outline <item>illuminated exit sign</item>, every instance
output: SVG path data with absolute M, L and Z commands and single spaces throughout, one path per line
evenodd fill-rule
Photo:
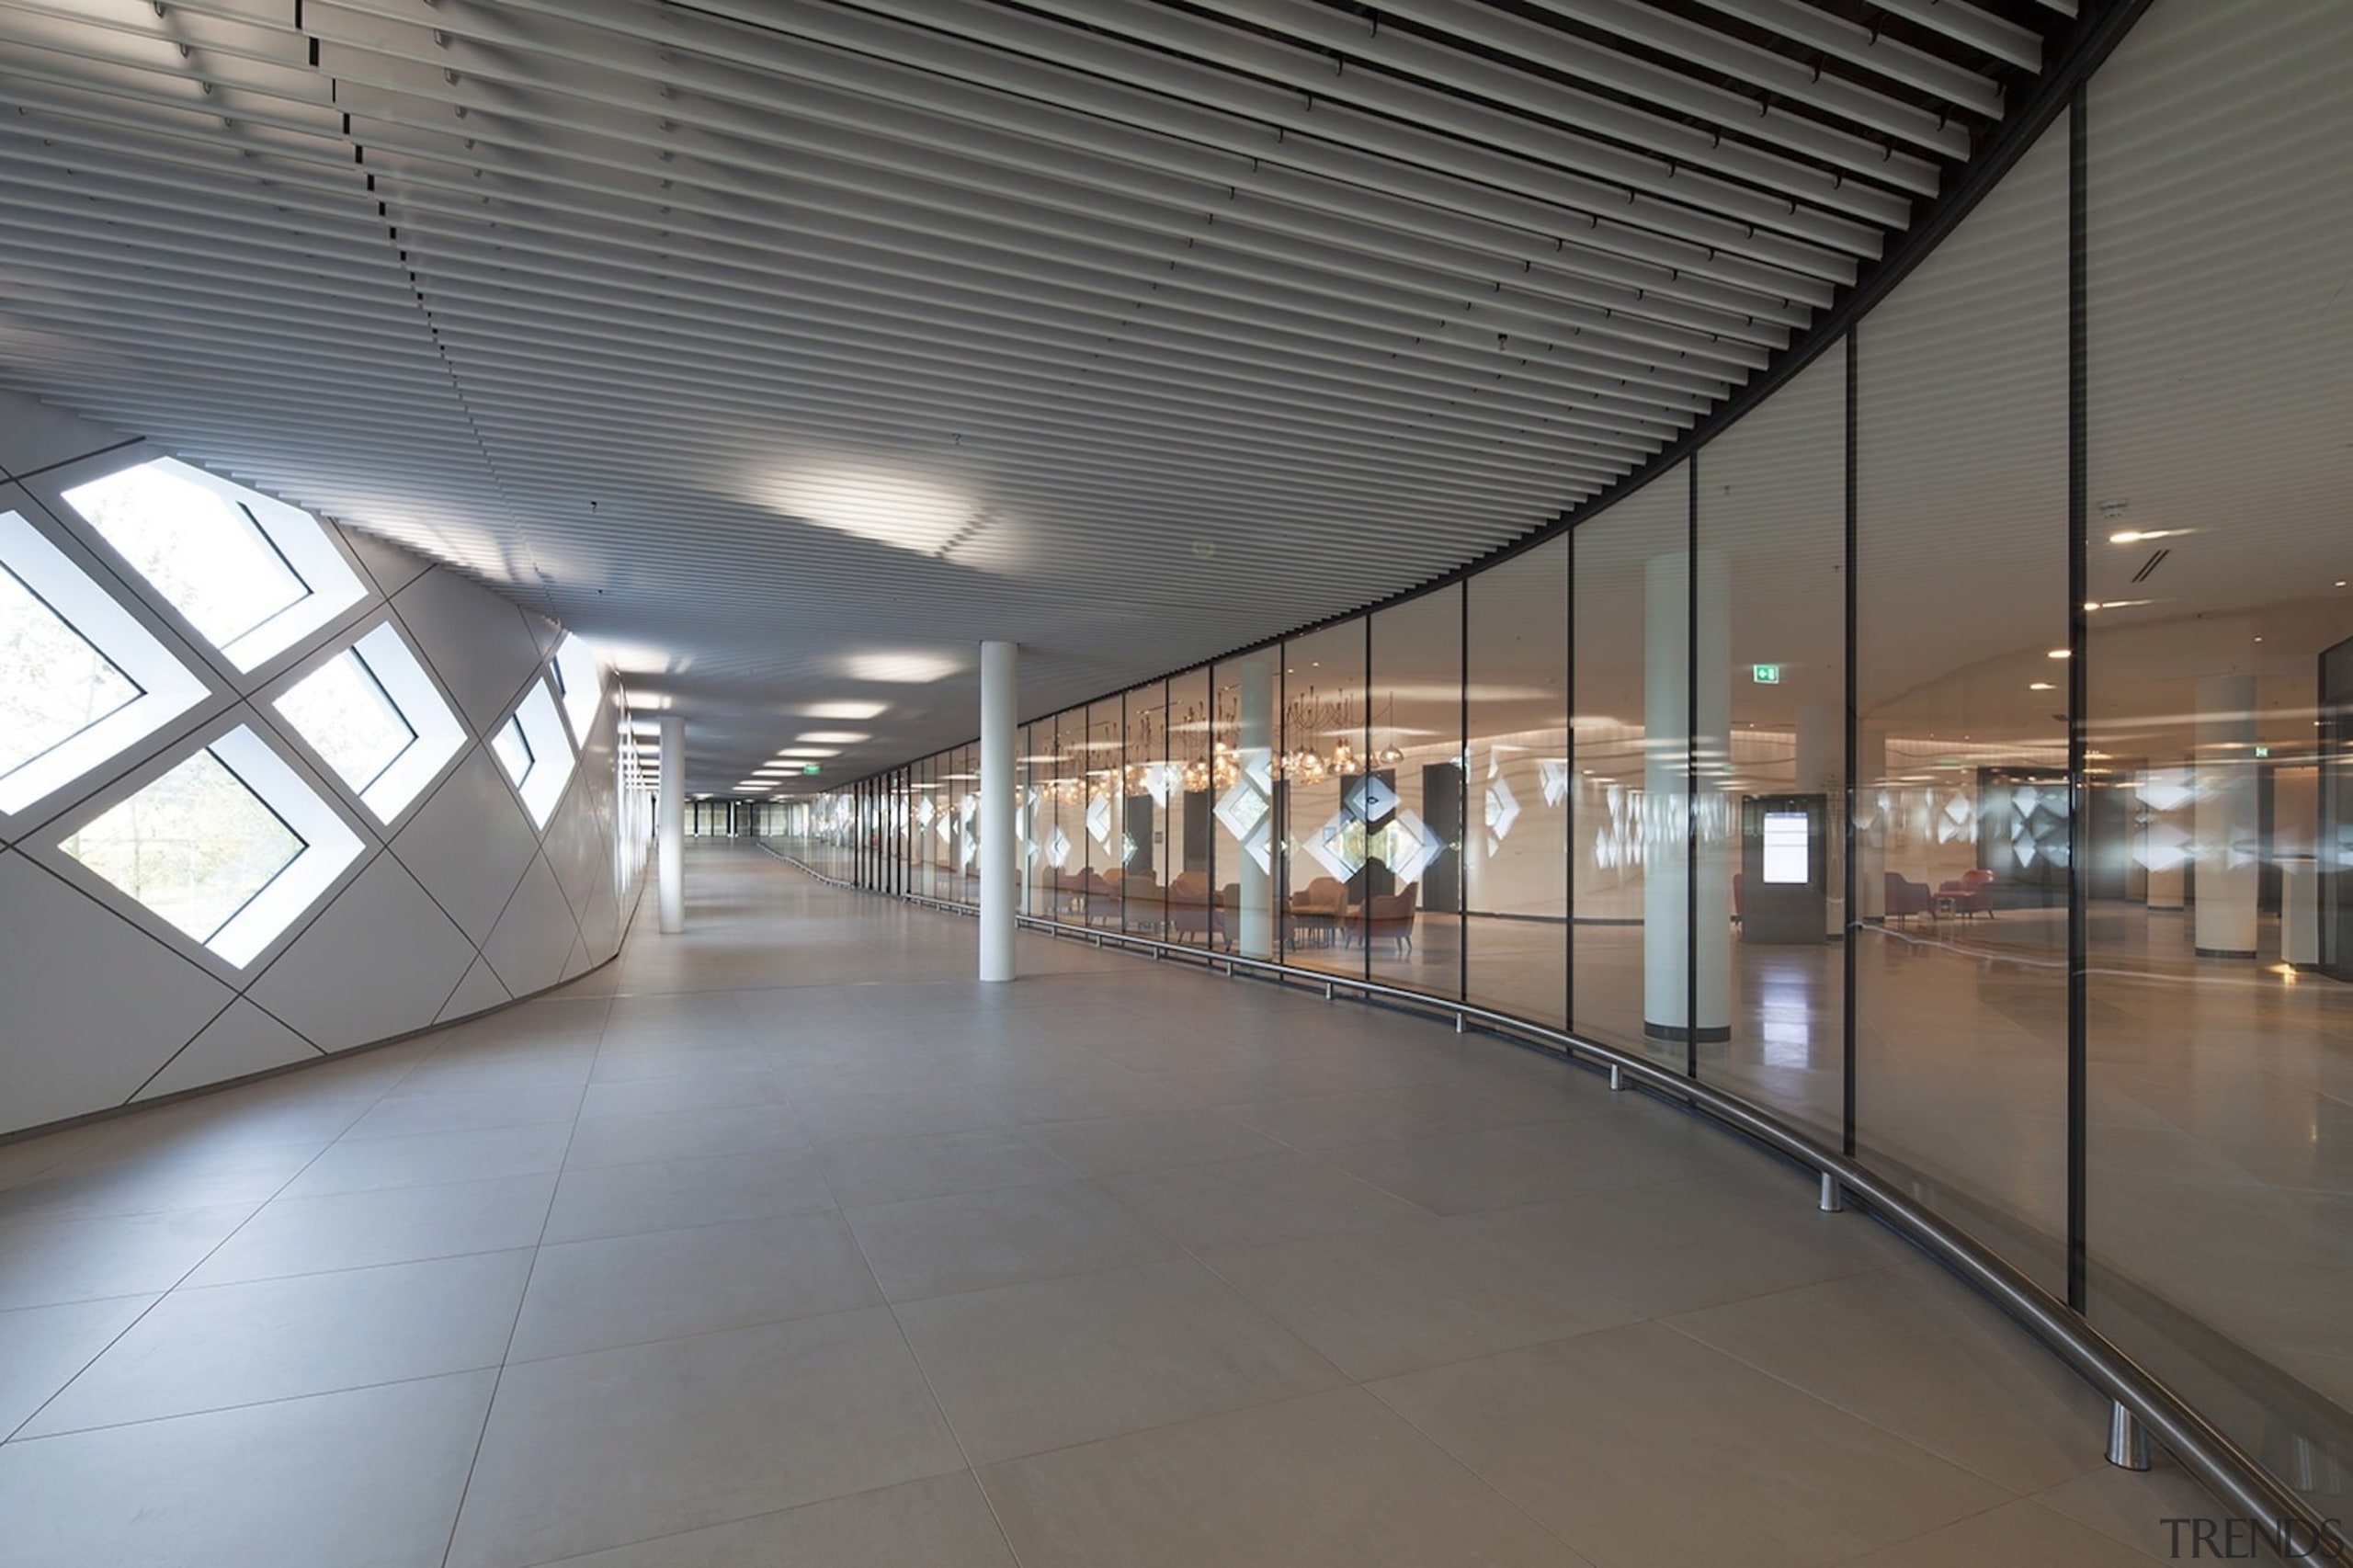
M 817 775 L 820 771 L 820 765 L 813 763 L 804 765 L 803 771 L 804 775 Z
M 1757 664 L 1751 666 L 1754 683 L 1764 685 L 1779 685 L 1781 677 L 1781 666 L 1774 664 Z

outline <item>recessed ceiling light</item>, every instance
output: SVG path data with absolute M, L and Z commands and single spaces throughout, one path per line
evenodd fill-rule
M 2047 657 L 2056 660 L 2063 660 L 2071 658 L 2072 651 L 2067 648 L 2057 648 L 2048 651 Z
M 864 721 L 878 717 L 887 710 L 887 705 L 879 702 L 842 700 L 812 703 L 800 706 L 798 711 L 806 717 L 827 720 Z
M 896 684 L 928 684 L 962 671 L 966 662 L 960 656 L 927 652 L 855 653 L 843 657 L 842 671 L 855 680 Z
M 2052 682 L 2034 682 L 2029 685 L 2029 690 L 2038 691 L 2049 691 L 2056 688 Z
M 2166 528 L 2163 529 L 2126 529 L 2110 533 L 2109 541 L 2120 544 L 2131 544 L 2165 539 L 2183 535 L 2191 530 L 2185 528 Z
M 838 749 L 800 746 L 780 748 L 776 756 L 780 758 L 830 758 L 840 756 Z
M 800 742 L 839 744 L 855 744 L 872 739 L 870 733 L 843 731 L 814 731 L 801 733 L 797 738 Z

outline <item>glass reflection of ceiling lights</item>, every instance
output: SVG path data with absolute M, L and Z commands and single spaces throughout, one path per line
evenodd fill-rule
M 66 489 L 64 498 L 158 594 L 241 670 L 250 670 L 316 631 L 365 597 L 364 586 L 319 523 L 307 513 L 166 457 Z
M 465 732 L 399 632 L 387 621 L 312 672 L 274 701 L 277 710 L 381 822 L 390 823 L 432 782 L 444 764 L 465 745 Z
M 16 512 L 0 512 L 0 812 L 20 812 L 202 701 L 207 688 L 142 625 L 52 543 Z
M 57 846 L 64 854 L 233 966 L 248 965 L 298 918 L 361 852 L 361 840 L 252 729 L 240 726 L 80 825 Z

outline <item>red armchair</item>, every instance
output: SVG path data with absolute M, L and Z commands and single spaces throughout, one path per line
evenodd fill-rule
M 1972 869 L 1956 881 L 1949 881 L 1938 885 L 1935 896 L 1939 903 L 1949 900 L 1953 913 L 1966 916 L 1983 915 L 1991 919 L 1995 912 L 1993 889 L 1995 879 L 1991 871 L 1981 869 Z

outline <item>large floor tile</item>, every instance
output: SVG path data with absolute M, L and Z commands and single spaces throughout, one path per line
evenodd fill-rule
M 1016 1568 L 1002 1532 L 969 1471 L 916 1481 L 570 1559 L 551 1568 L 741 1568 L 747 1564 L 789 1564 L 792 1568 Z
M 2217 1542 L 2234 1526 L 2243 1535 L 2246 1526 L 2161 1450 L 2148 1472 L 2133 1472 L 2099 1463 L 2073 1478 L 2037 1494 L 2034 1500 L 2111 1540 L 2131 1547 L 2149 1557 L 2166 1562 L 2178 1562 L 2196 1541 L 2197 1520 L 2211 1522 Z M 2347 1528 L 2353 1528 L 2353 1511 L 2332 1510 Z
M 1589 1283 L 1576 1267 L 1554 1256 L 1513 1251 L 1438 1220 L 1419 1220 L 1376 1229 L 1345 1232 L 1253 1247 L 1207 1249 L 1199 1257 L 1236 1289 L 1358 1380 L 1370 1380 L 1631 1322 L 1639 1313 Z
M 1069 1178 L 1077 1174 L 1069 1164 L 1051 1153 L 1025 1131 L 1005 1129 L 826 1144 L 819 1151 L 825 1179 L 835 1199 L 846 1208 Z
M 27 1306 L 165 1291 L 176 1283 L 256 1212 L 256 1204 L 240 1204 L 0 1226 L 0 1311 Z
M 1585 1560 L 1359 1390 L 1350 1388 L 1201 1419 L 987 1467 L 980 1478 L 1024 1568 L 1580 1568 Z
M 1245 1245 L 1394 1223 L 1425 1216 L 1425 1211 L 1320 1161 L 1288 1153 L 1202 1165 L 1151 1171 L 1110 1179 L 1109 1185 L 1123 1201 L 1188 1246 Z
M 1945 1279 L 1872 1272 L 1668 1318 L 1668 1325 L 2018 1493 L 2052 1485 L 2101 1462 L 2108 1403 L 2022 1333 Z
M 324 1141 L 252 1144 L 235 1141 L 218 1147 L 183 1139 L 168 1146 L 108 1146 L 53 1166 L 24 1183 L 0 1190 L 0 1234 L 15 1224 L 263 1202 L 279 1192 L 327 1147 Z
M 667 1161 L 801 1147 L 805 1142 L 784 1107 L 766 1105 L 611 1116 L 578 1125 L 564 1163 L 574 1168 Z
M 557 1178 L 551 1173 L 484 1180 L 368 1190 L 302 1199 L 282 1199 L 267 1206 L 190 1275 L 189 1286 L 205 1286 L 530 1246 L 538 1244 Z
M 449 1560 L 450 1568 L 516 1568 L 963 1469 L 963 1460 L 889 1311 L 873 1309 L 510 1366 L 502 1379 Z
M 572 1121 L 579 1110 L 583 1091 L 578 1085 L 540 1085 L 487 1088 L 433 1090 L 394 1094 L 379 1102 L 351 1125 L 347 1136 L 367 1138 Z
M 552 1243 L 832 1209 L 835 1203 L 813 1150 L 792 1148 L 710 1158 L 572 1169 L 561 1176 L 544 1239 Z
M 1338 1369 L 1193 1260 L 1178 1260 L 905 1303 L 897 1309 L 900 1321 L 972 1463 L 981 1464 L 1336 1386 L 1345 1381 Z
M 0 1517 L 7 1521 L 0 1555 L 12 1568 L 90 1568 L 98 1564 L 140 1564 L 143 1568 L 436 1568 L 440 1563 L 490 1398 L 494 1374 L 479 1371 L 7 1444 L 0 1449 Z
M 159 1298 L 153 1294 L 24 1308 L 0 1313 L 0 1343 L 6 1350 L 0 1358 L 0 1438 L 4 1440 L 128 1328 Z
M 579 1112 L 582 1121 L 611 1117 L 768 1105 L 782 1106 L 785 1097 L 773 1076 L 764 1067 L 746 1071 L 694 1073 L 592 1083 L 587 1085 Z
M 1087 1272 L 1165 1258 L 1180 1249 L 1096 1183 L 1063 1182 L 1006 1187 L 849 1209 L 844 1212 L 887 1296 L 895 1301 Z
M 1664 1326 L 1637 1324 L 1383 1381 L 1370 1387 L 1386 1403 L 1603 1568 L 1701 1568 L 1733 1561 L 1759 1568 L 1818 1568 L 1921 1533 L 2008 1500 L 2007 1492 Z
M 1850 1568 L 1983 1568 L 1993 1563 L 2006 1568 L 2149 1568 L 2150 1557 L 2029 1499 L 2021 1499 L 1852 1560 Z M 2186 1530 L 2182 1541 L 2185 1551 L 2199 1544 Z
M 329 1146 L 278 1194 L 281 1198 L 297 1199 L 399 1187 L 489 1179 L 554 1172 L 562 1165 L 573 1134 L 572 1123 L 552 1123 L 344 1140 Z
M 1051 1123 L 1032 1129 L 1037 1141 L 1089 1176 L 1106 1176 L 1173 1166 L 1205 1164 L 1283 1153 L 1282 1145 L 1223 1112 L 1213 1109 L 1188 1109 Z
M 513 1360 L 533 1359 L 848 1310 L 880 1303 L 881 1293 L 840 1215 L 830 1210 L 665 1230 L 542 1246 L 508 1354 Z
M 860 1140 L 961 1131 L 1014 1125 L 1016 1118 L 993 1096 L 961 1085 L 821 1097 L 803 1096 L 795 1103 L 794 1119 L 809 1141 L 822 1144 Z
M 498 1366 L 505 1353 L 532 1257 L 526 1249 L 175 1291 L 159 1302 L 56 1397 L 24 1430 L 29 1437 Z

